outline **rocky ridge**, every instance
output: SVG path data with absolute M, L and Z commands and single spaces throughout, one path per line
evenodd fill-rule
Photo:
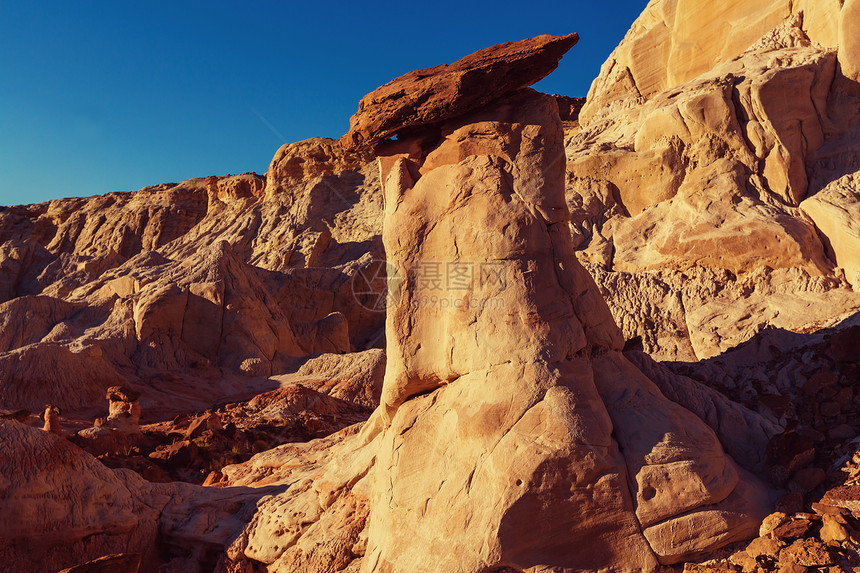
M 0 263 L 5 289 L 0 289 L 0 365 L 5 378 L 0 393 L 5 409 L 36 409 L 48 401 L 70 411 L 94 404 L 108 387 L 123 381 L 140 389 L 145 412 L 179 413 L 169 405 L 205 404 L 206 396 L 193 396 L 193 387 L 221 386 L 220 395 L 249 393 L 267 384 L 266 378 L 300 366 L 300 358 L 323 352 L 347 352 L 379 345 L 384 316 L 354 295 L 354 280 L 379 257 L 377 243 L 381 207 L 374 165 L 361 162 L 360 155 L 344 154 L 332 140 L 317 139 L 284 146 L 274 158 L 266 179 L 253 175 L 201 179 L 144 189 L 135 193 L 55 201 L 45 204 L 0 209 L 0 242 L 5 255 Z M 178 381 L 186 381 L 187 397 L 177 390 Z

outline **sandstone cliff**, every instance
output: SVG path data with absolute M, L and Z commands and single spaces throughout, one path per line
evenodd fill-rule
M 628 338 L 642 337 L 646 350 L 660 358 L 689 360 L 714 356 L 746 340 L 766 326 L 807 330 L 836 322 L 858 308 L 856 252 L 860 252 L 856 220 L 857 190 L 850 182 L 859 167 L 856 138 L 860 89 L 851 70 L 856 66 L 854 48 L 839 41 L 860 21 L 852 3 L 763 2 L 741 8 L 731 3 L 715 7 L 684 1 L 651 1 L 595 81 L 577 125 L 567 132 L 568 194 L 580 256 L 590 264 Z M 721 25 L 706 25 L 705 19 L 718 21 Z

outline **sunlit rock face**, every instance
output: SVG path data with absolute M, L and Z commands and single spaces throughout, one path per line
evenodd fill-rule
M 564 192 L 562 129 L 552 98 L 523 89 L 497 105 L 441 125 L 441 140 L 425 148 L 417 139 L 378 148 L 386 207 L 382 235 L 394 277 L 387 323 L 388 361 L 379 414 L 390 426 L 380 434 L 365 559 L 397 570 L 408 562 L 438 560 L 444 538 L 454 570 L 476 570 L 501 563 L 526 568 L 649 570 L 748 535 L 754 528 L 768 498 L 767 490 L 728 457 L 711 429 L 690 412 L 664 398 L 651 381 L 621 355 L 622 338 L 594 284 L 574 256 Z
M 837 323 L 860 306 L 858 263 L 858 192 L 855 175 L 860 166 L 856 136 L 860 87 L 854 75 L 856 54 L 845 32 L 860 25 L 855 5 L 841 2 L 798 2 L 726 3 L 716 6 L 680 0 L 652 1 L 602 68 L 578 120 L 566 133 L 569 200 L 576 251 L 595 277 L 627 339 L 641 337 L 645 350 L 658 359 L 687 361 L 712 357 L 748 340 L 766 326 L 802 332 Z

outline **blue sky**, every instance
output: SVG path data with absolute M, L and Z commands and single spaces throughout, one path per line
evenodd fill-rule
M 598 69 L 645 5 L 647 0 L 602 2 L 528 0 L 521 2 L 301 2 L 132 2 L 35 2 L 0 3 L 0 205 L 31 203 L 54 198 L 136 190 L 144 186 L 202 176 L 255 171 L 262 174 L 280 144 L 316 136 L 338 137 L 344 133 L 362 95 L 409 70 L 450 62 L 491 44 L 539 35 L 578 32 L 582 38 L 552 75 L 534 87 L 550 93 L 584 97 Z

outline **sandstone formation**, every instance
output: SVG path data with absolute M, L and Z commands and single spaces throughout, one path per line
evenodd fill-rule
M 151 484 L 130 470 L 111 470 L 63 439 L 13 421 L 0 420 L 0 497 L 5 518 L 0 526 L 0 556 L 5 566 L 14 571 L 49 572 L 84 564 L 106 555 L 131 553 L 143 556 L 141 571 L 157 570 L 199 572 L 214 570 L 227 544 L 241 529 L 249 511 L 260 498 L 273 493 L 272 488 L 222 490 L 196 487 L 183 483 Z
M 646 99 L 687 82 L 738 56 L 788 19 L 797 19 L 809 41 L 827 48 L 844 47 L 843 69 L 857 70 L 857 57 L 850 31 L 856 25 L 858 12 L 854 3 L 837 0 L 768 0 L 752 3 L 733 0 L 716 5 L 686 0 L 652 0 L 631 27 L 625 38 L 604 64 L 588 95 L 588 102 L 581 115 L 584 122 L 622 105 L 628 105 L 641 98 Z
M 138 447 L 145 442 L 140 430 L 139 425 L 141 414 L 140 399 L 140 393 L 126 386 L 113 386 L 108 389 L 106 397 L 108 401 L 108 416 L 96 418 L 92 427 L 79 431 L 71 440 L 94 455 L 109 454 L 115 454 L 128 451 L 132 448 Z
M 303 410 L 351 421 L 331 394 L 380 406 L 366 423 L 306 444 L 286 444 L 209 475 L 206 487 L 144 484 L 126 470 L 100 470 L 102 483 L 124 482 L 101 500 L 126 508 L 146 498 L 150 512 L 133 512 L 141 535 L 124 544 L 108 540 L 85 551 L 74 534 L 66 543 L 77 562 L 115 552 L 136 552 L 154 560 L 152 529 L 158 524 L 158 542 L 180 552 L 192 538 L 202 550 L 176 558 L 200 564 L 218 561 L 228 570 L 266 566 L 270 571 L 399 570 L 656 570 L 660 563 L 676 563 L 753 534 L 768 508 L 769 490 L 723 450 L 721 437 L 749 469 L 760 465 L 755 452 L 741 445 L 741 431 L 752 444 L 776 431 L 757 415 L 710 393 L 704 406 L 695 382 L 675 379 L 666 386 L 708 421 L 670 399 L 621 353 L 623 338 L 592 279 L 575 258 L 565 191 L 564 137 L 556 100 L 528 89 L 513 89 L 501 99 L 469 114 L 439 115 L 441 140 L 427 146 L 423 137 L 400 139 L 379 157 L 385 200 L 384 241 L 390 268 L 384 382 L 378 388 L 379 352 L 349 359 L 329 355 L 306 362 L 290 386 L 188 421 L 180 439 L 149 455 L 153 461 L 192 463 L 203 447 L 228 437 L 248 414 L 268 419 L 301 420 Z M 208 357 L 222 369 L 236 365 L 250 340 L 259 349 L 268 335 L 257 326 L 285 329 L 269 346 L 287 355 L 316 350 L 294 335 L 289 319 L 273 314 L 264 274 L 243 265 L 234 249 L 222 241 L 191 258 L 188 266 L 148 252 L 72 292 L 72 301 L 128 296 L 126 332 L 136 342 L 160 341 L 142 354 L 141 366 L 155 371 L 182 352 Z M 221 307 L 221 337 L 206 337 L 211 305 L 188 319 L 192 295 Z M 40 528 L 29 524 L 12 552 L 33 541 L 33 531 L 56 531 L 58 521 L 51 517 Z M 30 448 L 25 426 L 8 428 L 10 449 Z M 116 415 L 132 412 L 135 397 L 117 387 Z M 27 499 L 28 469 L 9 500 Z M 230 315 L 231 288 L 241 293 L 242 314 Z M 68 458 L 89 468 L 93 458 L 68 450 Z M 65 490 L 72 504 L 81 494 L 77 486 Z M 443 283 L 433 280 L 437 265 L 444 265 Z M 186 523 L 187 515 L 199 515 L 205 523 Z M 220 524 L 218 516 L 229 510 L 234 518 Z M 101 516 L 88 516 L 84 523 L 103 523 Z M 187 324 L 194 325 L 193 336 L 183 337 Z
M 596 79 L 576 126 L 567 132 L 568 196 L 578 253 L 593 271 L 627 338 L 642 337 L 645 349 L 657 358 L 686 360 L 711 357 L 746 340 L 766 326 L 809 330 L 843 318 L 860 307 L 857 285 L 856 187 L 852 176 L 860 167 L 857 154 L 858 85 L 843 73 L 853 57 L 838 42 L 837 25 L 850 28 L 857 21 L 849 5 L 841 11 L 841 3 L 767 2 L 741 8 L 732 3 L 714 7 L 690 1 L 652 1 Z M 723 28 L 702 23 L 717 17 Z
M 5 518 L 0 528 L 0 553 L 4 563 L 22 571 L 39 571 L 56 570 L 80 563 L 68 561 L 68 556 L 87 556 L 92 559 L 111 553 L 138 552 L 155 537 L 157 513 L 141 499 L 131 496 L 123 478 L 142 482 L 141 477 L 117 475 L 61 438 L 29 428 L 15 422 L 0 421 L 3 439 L 0 443 L 2 507 Z
M 58 435 L 62 435 L 62 431 L 59 420 L 59 409 L 51 405 L 46 405 L 45 410 L 42 415 L 44 420 L 43 431 L 50 432 Z
M 140 402 L 139 404 L 140 393 L 130 388 L 122 386 L 114 386 L 108 389 L 107 396 L 109 403 L 109 412 L 104 424 L 116 430 L 128 432 L 135 432 L 139 431 L 139 424 L 141 413 Z
M 300 383 L 332 397 L 372 409 L 379 405 L 386 362 L 385 352 L 381 349 L 373 349 L 349 354 L 325 354 L 309 360 L 300 367 L 296 374 L 302 378 Z
M 419 457 L 405 467 L 380 453 L 382 474 L 394 472 L 394 491 L 375 492 L 385 501 L 371 509 L 368 555 L 397 569 L 416 554 L 409 538 L 425 539 L 432 548 L 432 523 L 445 523 L 444 508 L 463 504 L 463 530 L 448 517 L 446 543 L 457 546 L 456 556 L 477 555 L 474 566 L 459 562 L 464 571 L 506 563 L 524 569 L 538 565 L 581 569 L 653 567 L 650 548 L 662 562 L 674 562 L 743 533 L 756 518 L 753 499 L 768 496 L 727 458 L 711 430 L 690 413 L 666 400 L 652 384 L 619 354 L 621 337 L 590 279 L 573 257 L 563 186 L 561 127 L 551 99 L 522 91 L 497 108 L 443 127 L 444 141 L 428 153 L 424 164 L 410 170 L 408 157 L 399 160 L 384 177 L 386 204 L 384 239 L 393 264 L 404 281 L 397 306 L 388 314 L 388 362 L 382 400 L 396 437 L 384 438 L 383 445 L 393 452 L 421 451 L 419 444 L 461 443 L 454 452 L 436 446 L 421 470 Z M 480 274 L 466 296 L 479 301 L 498 300 L 498 307 L 454 310 L 416 304 L 432 290 L 421 286 L 423 266 L 434 260 L 480 265 L 498 261 L 505 284 L 483 284 Z M 448 467 L 441 490 L 430 477 L 426 496 L 418 495 L 416 482 L 401 493 L 402 475 L 441 466 Z M 554 507 L 551 529 L 542 531 L 523 521 L 540 507 Z M 380 535 L 386 522 L 409 532 L 399 544 L 386 540 L 373 547 L 374 534 Z M 475 519 L 493 534 L 488 548 L 467 533 Z M 472 499 L 469 484 L 493 488 Z M 422 511 L 428 523 L 410 523 L 409 514 Z M 505 487 L 489 476 L 508 476 L 516 482 Z M 690 530 L 689 538 L 667 533 L 681 527 Z M 578 539 L 591 539 L 591 551 L 582 552 Z M 498 499 L 489 515 L 483 498 Z M 521 447 L 536 440 L 545 446 L 537 450 Z M 409 173 L 417 170 L 423 173 L 416 182 Z M 661 429 L 659 419 L 675 421 Z M 420 401 L 408 399 L 432 391 Z M 690 499 L 678 494 L 697 490 Z M 628 474 L 634 490 L 627 493 Z
M 363 352 L 338 355 L 324 354 L 305 363 L 297 373 L 271 377 L 270 383 L 277 385 L 276 389 L 261 393 L 248 400 L 224 403 L 200 412 L 179 414 L 171 420 L 163 420 L 138 426 L 132 413 L 140 413 L 138 401 L 129 401 L 136 393 L 127 387 L 113 387 L 108 392 L 110 414 L 107 418 L 98 417 L 93 426 L 80 430 L 68 439 L 109 467 L 132 469 L 150 482 L 182 481 L 213 486 L 223 480 L 222 468 L 226 465 L 245 462 L 255 454 L 286 443 L 307 441 L 328 436 L 348 426 L 365 421 L 379 403 L 384 373 L 384 353 L 380 348 Z
M 788 491 L 775 504 L 776 512 L 764 519 L 757 538 L 736 548 L 730 555 L 685 567 L 691 571 L 747 571 L 753 569 L 779 571 L 834 567 L 841 571 L 857 569 L 860 564 L 857 553 L 860 536 L 860 488 L 860 453 L 858 449 L 856 426 L 860 423 L 860 401 L 855 397 L 860 349 L 860 327 L 856 315 L 846 323 L 808 335 L 776 330 L 763 332 L 738 348 L 717 358 L 685 366 L 688 374 L 699 377 L 705 374 L 725 393 L 785 425 L 786 430 L 772 438 L 765 449 L 771 482 L 785 486 Z
M 759 36 L 718 49 L 725 64 L 718 70 L 704 69 L 700 78 L 678 73 L 635 101 L 593 92 L 585 109 L 603 111 L 565 124 L 569 163 L 567 199 L 577 252 L 597 279 L 626 338 L 642 337 L 646 350 L 659 358 L 687 360 L 712 356 L 749 338 L 766 325 L 799 329 L 820 318 L 836 319 L 859 306 L 850 286 L 857 283 L 857 236 L 854 192 L 855 132 L 837 133 L 856 111 L 844 73 L 847 55 L 835 53 L 838 37 L 828 22 L 850 29 L 851 4 L 828 21 L 828 6 L 773 5 L 731 27 L 736 37 Z M 185 261 L 224 239 L 242 263 L 277 273 L 266 282 L 305 348 L 273 352 L 269 334 L 227 357 L 212 358 L 221 348 L 204 322 L 185 333 L 186 340 L 199 334 L 206 351 L 178 349 L 164 366 L 184 365 L 183 379 L 200 379 L 199 364 L 212 363 L 211 375 L 240 374 L 258 377 L 290 371 L 282 357 L 344 347 L 344 315 L 350 350 L 382 345 L 381 313 L 372 311 L 374 294 L 356 303 L 355 280 L 381 258 L 381 199 L 375 163 L 365 153 L 345 153 L 335 141 L 317 138 L 281 147 L 264 178 L 249 174 L 156 186 L 136 192 L 0 210 L 0 300 L 22 298 L 0 312 L 0 339 L 2 365 L 13 373 L 14 383 L 49 381 L 57 375 L 41 366 L 46 356 L 61 365 L 62 399 L 47 390 L 27 404 L 8 394 L 4 406 L 36 409 L 49 400 L 68 407 L 91 402 L 107 387 L 124 380 L 141 387 L 145 395 L 155 373 L 148 364 L 115 356 L 129 353 L 128 329 L 109 328 L 99 339 L 124 339 L 123 347 L 100 351 L 77 337 L 66 317 L 84 307 L 91 308 L 75 329 L 105 328 L 106 302 L 81 297 L 80 288 L 109 271 L 122 297 L 135 296 L 133 276 L 113 271 L 134 258 L 133 266 L 154 265 L 153 250 L 172 262 Z M 707 13 L 692 3 L 653 2 L 610 61 L 627 61 L 618 54 L 680 50 L 673 27 L 700 25 Z M 556 65 L 563 44 L 546 38 L 447 66 L 444 77 L 479 68 L 482 74 L 504 73 L 500 54 L 516 55 L 518 85 Z M 178 293 L 171 308 L 167 291 L 156 296 L 152 313 L 178 312 L 185 295 Z M 621 86 L 606 69 L 595 85 Z M 678 14 L 658 25 L 653 13 Z M 205 308 L 198 295 L 191 292 L 190 306 Z M 580 104 L 558 99 L 570 114 Z M 780 99 L 787 81 L 792 87 L 789 100 Z M 671 319 L 664 319 L 663 301 L 671 304 Z M 445 100 L 424 101 L 427 112 Z M 32 311 L 36 322 L 16 318 Z M 325 340 L 318 349 L 307 337 Z M 643 67 L 654 59 L 636 57 Z M 217 297 L 211 289 L 201 299 Z M 110 322 L 124 322 L 112 312 Z
M 253 175 L 202 178 L 175 185 L 156 186 L 136 192 L 0 209 L 0 400 L 5 408 L 39 409 L 47 401 L 84 416 L 110 386 L 125 382 L 138 388 L 145 412 L 174 415 L 188 406 L 193 411 L 210 405 L 214 395 L 193 388 L 220 387 L 216 395 L 253 394 L 270 375 L 294 371 L 304 357 L 322 352 L 346 352 L 381 345 L 383 314 L 353 293 L 355 279 L 380 256 L 381 195 L 377 189 L 376 167 L 357 154 L 345 154 L 333 140 L 317 139 L 284 146 L 274 158 L 266 179 Z
M 672 402 L 620 353 L 622 338 L 592 280 L 574 257 L 564 193 L 563 132 L 554 99 L 521 89 L 495 105 L 442 123 L 443 140 L 428 149 L 403 137 L 379 160 L 386 204 L 383 238 L 393 272 L 387 321 L 386 371 L 380 406 L 360 433 L 332 445 L 325 459 L 309 450 L 270 452 L 244 466 L 225 468 L 228 485 L 290 481 L 305 484 L 266 503 L 227 555 L 236 562 L 263 561 L 272 570 L 452 571 L 527 570 L 655 570 L 659 563 L 674 563 L 752 534 L 767 505 L 768 490 L 724 452 L 713 430 L 688 410 Z M 449 270 L 441 283 L 431 280 L 438 264 L 459 268 L 454 280 Z M 765 425 L 745 429 L 767 439 Z M 287 537 L 272 548 L 271 534 Z M 308 460 L 297 467 L 295 456 Z

